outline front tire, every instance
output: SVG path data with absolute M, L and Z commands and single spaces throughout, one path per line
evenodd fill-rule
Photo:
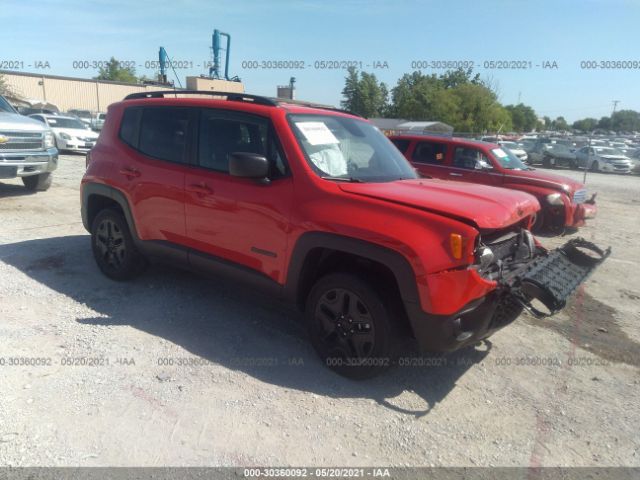
M 28 190 L 33 191 L 45 191 L 49 189 L 52 183 L 52 177 L 50 172 L 40 174 L 22 177 L 22 181 L 24 185 Z
M 596 173 L 600 171 L 599 166 L 599 164 L 597 160 L 595 160 L 591 165 L 590 171 L 591 170 L 592 172 L 596 172 Z
M 105 209 L 98 213 L 92 224 L 91 235 L 92 249 L 96 263 L 104 275 L 114 280 L 120 281 L 130 279 L 140 274 L 146 265 L 146 261 L 136 248 L 126 220 L 121 213 L 110 209 Z
M 334 273 L 321 278 L 311 290 L 306 305 L 305 318 L 310 339 L 316 351 L 326 366 L 343 376 L 356 380 L 370 378 L 381 373 L 390 365 L 391 339 L 392 330 L 388 310 L 377 291 L 368 283 L 354 275 L 343 273 Z

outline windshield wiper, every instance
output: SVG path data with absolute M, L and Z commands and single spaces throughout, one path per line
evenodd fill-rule
M 334 181 L 339 181 L 351 183 L 363 183 L 362 180 L 356 178 L 350 177 L 346 177 L 326 176 L 321 176 L 322 179 Z

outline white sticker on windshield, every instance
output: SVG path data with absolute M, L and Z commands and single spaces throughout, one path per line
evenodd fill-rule
M 303 134 L 308 142 L 312 145 L 339 144 L 339 140 L 332 133 L 325 123 L 321 122 L 296 122 L 296 125 Z
M 500 148 L 497 148 L 492 150 L 495 155 L 500 158 L 507 157 L 508 155 L 505 151 Z

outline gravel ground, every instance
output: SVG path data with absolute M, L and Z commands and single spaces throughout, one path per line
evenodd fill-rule
M 63 156 L 50 191 L 27 195 L 18 181 L 3 181 L 0 187 L 0 466 L 189 466 L 196 465 L 489 466 L 640 466 L 639 351 L 640 235 L 640 178 L 589 173 L 588 186 L 598 192 L 599 215 L 579 235 L 613 247 L 613 254 L 575 297 L 567 311 L 541 323 L 525 315 L 481 346 L 431 361 L 432 365 L 397 368 L 372 381 L 350 382 L 323 368 L 305 338 L 296 313 L 265 297 L 250 298 L 241 288 L 168 268 L 154 267 L 133 283 L 114 283 L 100 275 L 91 257 L 89 239 L 81 224 L 78 185 L 85 165 L 83 156 Z M 541 238 L 546 246 L 560 245 L 566 238 Z M 581 172 L 565 172 L 580 179 Z

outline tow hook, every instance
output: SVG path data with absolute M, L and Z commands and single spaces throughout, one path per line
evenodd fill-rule
M 561 247 L 541 254 L 523 267 L 517 270 L 504 275 L 500 283 L 524 308 L 537 318 L 543 318 L 553 315 L 566 306 L 566 301 L 573 293 L 589 276 L 611 253 L 611 247 L 603 250 L 594 244 L 582 238 L 577 238 L 569 241 Z M 547 312 L 542 311 L 532 305 L 532 300 L 537 300 L 543 304 Z

